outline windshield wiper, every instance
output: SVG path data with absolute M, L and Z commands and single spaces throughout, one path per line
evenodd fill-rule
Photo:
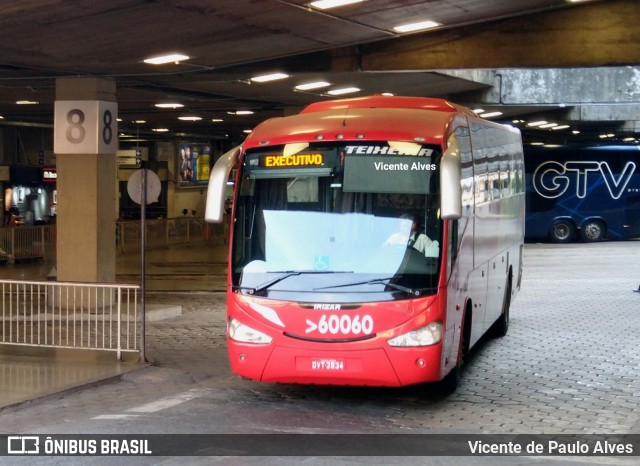
M 403 286 L 393 283 L 387 281 L 395 277 L 388 277 L 386 278 L 381 278 L 358 282 L 347 283 L 345 284 L 333 285 L 315 288 L 312 290 L 314 291 L 332 288 L 348 287 L 349 286 L 364 285 L 383 284 L 391 288 L 413 295 L 418 296 L 421 294 L 419 289 L 414 289 Z
M 332 271 L 302 270 L 299 271 L 295 270 L 291 270 L 289 271 L 280 271 L 274 273 L 281 273 L 281 275 L 254 287 L 245 287 L 239 286 L 238 289 L 248 289 L 248 293 L 251 295 L 257 294 L 268 289 L 273 285 L 292 276 L 296 276 L 304 274 L 319 274 L 342 273 L 354 273 L 350 271 Z

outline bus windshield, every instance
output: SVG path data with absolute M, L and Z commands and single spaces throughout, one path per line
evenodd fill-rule
M 441 221 L 438 215 L 439 204 L 437 163 L 440 150 L 437 146 L 367 142 L 356 145 L 351 143 L 304 145 L 298 147 L 282 146 L 246 151 L 236 191 L 232 260 L 232 286 L 240 292 L 278 299 L 351 302 L 395 300 L 434 294 L 437 285 L 441 251 Z

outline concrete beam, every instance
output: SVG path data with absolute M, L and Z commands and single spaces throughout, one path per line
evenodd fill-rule
M 626 121 L 625 128 L 636 131 L 640 125 L 640 102 L 633 104 L 596 105 L 580 105 L 569 110 L 567 117 L 569 120 L 584 121 Z
M 505 104 L 564 104 L 568 105 L 587 103 L 593 104 L 640 103 L 640 67 L 622 67 L 530 69 L 508 69 L 495 71 L 501 76 L 500 93 L 500 101 Z
M 593 2 L 552 11 L 479 24 L 436 31 L 342 49 L 332 50 L 331 67 L 334 71 L 362 70 L 366 71 L 413 70 L 517 68 L 528 67 L 584 67 L 634 65 L 640 64 L 640 28 L 637 23 L 640 16 L 640 2 L 636 0 L 611 0 L 604 2 Z
M 629 121 L 640 120 L 640 67 L 622 67 L 527 69 L 473 70 L 446 70 L 438 73 L 459 79 L 476 80 L 484 83 L 495 82 L 493 87 L 467 94 L 463 100 L 469 105 L 485 105 L 540 108 L 546 110 L 552 109 L 565 109 L 561 119 L 572 121 Z M 630 129 L 634 124 L 626 124 Z

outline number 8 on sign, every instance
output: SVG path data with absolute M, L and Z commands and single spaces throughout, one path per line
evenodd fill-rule
M 97 101 L 55 101 L 54 135 L 54 152 L 58 154 L 115 154 L 117 149 L 117 130 L 116 126 L 117 102 Z
M 85 138 L 86 134 L 83 124 L 85 121 L 85 116 L 83 111 L 78 109 L 71 109 L 67 114 L 67 120 L 68 126 L 66 132 L 66 136 L 67 140 L 73 144 L 79 144 L 83 142 Z

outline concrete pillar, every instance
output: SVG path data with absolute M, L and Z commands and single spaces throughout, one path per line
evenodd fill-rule
M 56 82 L 56 110 L 54 128 L 54 146 L 57 162 L 57 281 L 74 281 L 104 283 L 114 283 L 116 274 L 116 248 L 115 227 L 117 207 L 117 175 L 116 171 L 117 125 L 116 83 L 113 79 L 79 77 L 81 78 L 58 78 Z

